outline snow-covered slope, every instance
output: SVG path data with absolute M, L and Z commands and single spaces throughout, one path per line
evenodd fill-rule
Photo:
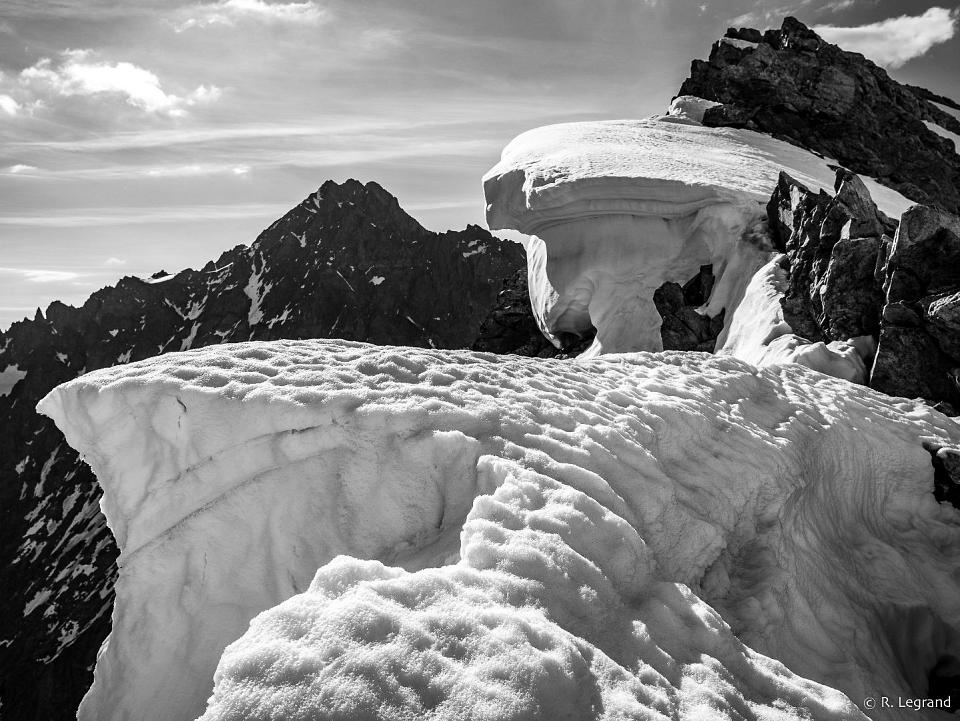
M 871 695 L 924 696 L 930 669 L 960 652 L 959 513 L 934 498 L 930 447 L 960 445 L 960 425 L 925 406 L 890 398 L 795 365 L 759 369 L 732 358 L 689 353 L 615 355 L 575 362 L 371 346 L 337 341 L 282 341 L 210 347 L 95 372 L 56 388 L 41 404 L 96 470 L 104 491 L 103 509 L 122 549 L 113 631 L 80 719 L 182 719 L 198 715 L 214 690 L 207 718 L 649 718 L 651 713 L 680 717 L 858 718 L 858 712 L 845 697 L 792 674 L 829 684 L 858 702 Z M 257 613 L 297 595 L 263 616 L 224 655 L 213 687 L 217 658 Z M 877 718 L 916 718 L 913 712 L 892 709 Z
M 643 120 L 572 123 L 543 127 L 521 134 L 504 149 L 501 160 L 483 179 L 490 228 L 512 228 L 535 237 L 528 244 L 531 301 L 543 329 L 557 340 L 564 334 L 582 335 L 592 326 L 597 328 L 597 353 L 662 349 L 653 292 L 666 281 L 685 283 L 705 264 L 713 264 L 717 282 L 705 312 L 713 316 L 725 307 L 729 320 L 750 278 L 770 257 L 756 226 L 782 170 L 814 190 L 833 188 L 835 176 L 832 162 L 805 150 L 752 131 L 704 127 L 679 106 L 674 114 Z M 894 191 L 865 179 L 877 205 L 888 215 L 898 216 L 911 202 Z M 692 100 L 686 105 L 700 112 Z
M 798 363 L 832 376 L 858 383 L 866 383 L 867 372 L 863 359 L 873 356 L 877 349 L 872 339 L 866 336 L 846 341 L 810 342 L 796 335 L 784 318 L 781 300 L 788 287 L 783 266 L 784 255 L 775 255 L 768 263 L 759 269 L 749 281 L 735 312 L 718 341 L 718 351 L 760 366 L 789 363 Z
M 924 121 L 925 126 L 930 130 L 943 137 L 953 142 L 955 149 L 960 149 L 960 134 L 955 133 L 943 128 L 935 123 L 928 121 Z

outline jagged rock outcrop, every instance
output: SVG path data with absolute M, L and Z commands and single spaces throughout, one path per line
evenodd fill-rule
M 481 322 L 479 334 L 470 350 L 539 357 L 554 357 L 561 352 L 542 333 L 531 311 L 527 276 L 527 272 L 524 267 L 504 281 L 503 287 L 498 296 L 496 304 L 487 317 Z
M 696 310 L 705 306 L 709 299 L 716 280 L 711 265 L 704 265 L 696 276 L 683 285 L 670 282 L 664 283 L 654 294 L 653 301 L 662 320 L 660 331 L 664 350 L 672 350 L 714 352 L 717 339 L 724 327 L 725 308 L 713 317 Z
M 871 378 L 871 385 L 892 395 L 915 396 L 949 404 L 946 410 L 960 410 L 960 281 L 960 218 L 929 207 L 917 206 L 905 212 L 893 242 L 886 242 L 883 275 L 885 296 L 877 355 Z
M 493 309 L 504 280 L 524 268 L 523 251 L 518 244 L 500 241 L 478 226 L 441 234 L 427 231 L 401 209 L 396 199 L 377 184 L 348 181 L 341 185 L 329 182 L 264 231 L 251 246 L 237 246 L 201 269 L 143 279 L 130 277 L 96 293 L 79 309 L 55 303 L 33 320 L 16 323 L 0 336 L 0 418 L 5 432 L 0 435 L 0 586 L 0 695 L 4 719 L 70 719 L 88 685 L 96 651 L 110 627 L 116 550 L 98 507 L 99 492 L 93 476 L 52 423 L 35 412 L 35 403 L 56 385 L 93 370 L 174 351 L 234 341 L 332 337 L 420 347 L 467 348 L 476 340 L 480 323 Z
M 874 277 L 878 253 L 884 238 L 889 240 L 897 225 L 875 207 L 861 179 L 841 169 L 837 174 L 835 198 L 824 192 L 814 193 L 783 172 L 768 205 L 768 219 L 777 247 L 789 257 L 789 286 L 782 301 L 784 319 L 796 333 L 812 341 L 831 341 L 878 334 L 883 295 L 881 280 Z
M 472 346 L 471 350 L 532 357 L 565 359 L 574 357 L 588 348 L 593 341 L 596 331 L 585 333 L 583 337 L 567 336 L 565 344 L 558 348 L 549 341 L 538 325 L 531 308 L 527 269 L 521 269 L 505 281 L 495 306 L 481 324 L 479 334 Z
M 960 218 L 932 207 L 914 206 L 904 214 L 898 225 L 876 209 L 866 188 L 856 176 L 840 169 L 837 175 L 837 194 L 815 193 L 783 173 L 768 206 L 769 224 L 778 249 L 785 253 L 788 283 L 781 302 L 784 319 L 795 333 L 809 340 L 838 341 L 869 337 L 876 348 L 868 385 L 894 396 L 920 397 L 950 413 L 960 409 L 960 389 L 956 378 L 960 370 Z
M 829 43 L 794 18 L 787 18 L 779 30 L 730 29 L 712 48 L 708 61 L 693 60 L 690 77 L 683 83 L 678 94 L 696 96 L 721 104 L 705 110 L 702 121 L 705 125 L 747 128 L 763 132 L 833 158 L 856 173 L 866 174 L 918 202 L 936 205 L 955 213 L 960 211 L 960 157 L 952 141 L 927 128 L 926 121 L 954 133 L 960 133 L 960 121 L 933 103 L 955 107 L 956 103 L 919 88 L 900 84 L 870 60 Z

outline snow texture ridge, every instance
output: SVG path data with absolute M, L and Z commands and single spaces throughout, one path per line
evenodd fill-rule
M 769 258 L 769 247 L 756 243 L 758 222 L 782 169 L 811 188 L 833 189 L 835 174 L 831 161 L 787 143 L 747 130 L 708 128 L 696 121 L 710 103 L 687 97 L 677 99 L 668 115 L 641 120 L 570 123 L 543 127 L 523 133 L 505 147 L 500 161 L 484 178 L 488 225 L 493 229 L 511 228 L 533 236 L 527 245 L 531 301 L 542 330 L 560 347 L 569 336 L 582 336 L 595 327 L 598 341 L 592 353 L 661 350 L 660 323 L 652 293 L 665 282 L 685 282 L 707 264 L 713 265 L 718 281 L 704 312 L 712 316 L 725 307 L 730 319 L 749 279 Z M 911 203 L 896 192 L 864 178 L 879 208 L 896 217 Z
M 734 358 L 691 353 L 613 355 L 573 363 L 475 353 L 386 348 L 336 341 L 280 341 L 216 346 L 94 372 L 57 388 L 40 403 L 95 469 L 104 491 L 103 510 L 122 550 L 113 629 L 79 718 L 182 719 L 204 714 L 203 719 L 276 718 L 640 718 L 665 717 L 862 718 L 853 702 L 875 694 L 924 696 L 929 669 L 960 652 L 960 590 L 954 571 L 960 558 L 960 514 L 933 497 L 933 466 L 924 445 L 960 445 L 960 425 L 922 404 L 900 400 L 794 365 L 758 369 Z M 915 712 L 891 709 L 875 718 L 916 718 Z

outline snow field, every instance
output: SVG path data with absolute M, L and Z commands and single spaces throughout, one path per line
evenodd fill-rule
M 92 464 L 104 489 L 103 509 L 123 551 L 113 628 L 79 718 L 183 719 L 204 718 L 546 718 L 650 718 L 658 715 L 778 718 L 858 718 L 850 699 L 878 693 L 924 696 L 927 672 L 942 656 L 958 653 L 960 515 L 933 499 L 933 467 L 923 442 L 956 447 L 960 426 L 932 410 L 793 365 L 758 368 L 730 357 L 690 353 L 626 354 L 574 362 L 374 346 L 338 341 L 284 341 L 214 346 L 87 374 L 55 390 L 40 404 Z

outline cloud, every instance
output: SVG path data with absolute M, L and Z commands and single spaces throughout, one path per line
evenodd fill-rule
M 320 123 L 260 123 L 169 127 L 132 131 L 118 131 L 68 140 L 26 140 L 7 144 L 10 148 L 24 153 L 41 151 L 76 153 L 97 153 L 121 151 L 181 148 L 185 146 L 217 145 L 228 147 L 241 141 L 257 140 L 256 147 L 265 147 L 268 141 L 292 141 L 301 137 L 307 145 L 337 137 L 340 144 L 369 142 L 368 135 L 417 134 L 424 133 L 432 137 L 439 132 L 457 135 L 476 126 L 482 113 L 489 113 L 491 120 L 482 122 L 508 124 L 541 122 L 548 118 L 594 117 L 603 111 L 599 105 L 570 105 L 571 101 L 563 100 L 561 110 L 546 107 L 543 96 L 538 96 L 521 106 L 508 97 L 500 101 L 485 97 L 469 102 L 434 106 L 429 114 L 422 112 L 420 103 L 410 105 L 414 112 L 391 117 L 327 113 Z
M 134 149 L 167 148 L 174 146 L 274 138 L 322 137 L 338 134 L 361 132 L 375 130 L 397 130 L 411 127 L 414 123 L 390 120 L 331 119 L 328 123 L 311 125 L 257 124 L 228 127 L 203 127 L 197 128 L 155 129 L 139 131 L 116 132 L 109 135 L 62 141 L 57 140 L 20 142 L 16 146 L 24 148 L 41 148 L 71 152 L 105 152 Z M 439 124 L 431 122 L 422 124 L 430 128 Z
M 4 267 L 0 267 L 0 274 L 9 275 L 14 275 L 22 277 L 25 281 L 33 283 L 42 283 L 61 282 L 74 280 L 82 276 L 80 273 L 45 269 L 33 269 Z
M 57 63 L 49 58 L 42 59 L 32 66 L 21 71 L 19 78 L 21 87 L 37 96 L 63 97 L 111 95 L 122 98 L 126 103 L 147 113 L 175 117 L 183 116 L 188 106 L 216 101 L 222 92 L 215 86 L 200 85 L 188 95 L 182 96 L 166 92 L 161 85 L 160 80 L 153 72 L 128 62 L 111 63 L 94 60 L 90 50 L 65 50 Z
M 5 94 L 0 94 L 0 111 L 8 115 L 13 116 L 17 114 L 21 108 L 21 106 L 12 96 Z
M 839 12 L 850 8 L 854 6 L 857 0 L 834 0 L 823 5 L 819 11 Z
M 326 19 L 327 13 L 313 1 L 282 3 L 269 3 L 262 0 L 219 0 L 218 2 L 194 6 L 185 10 L 185 19 L 174 27 L 178 33 L 188 29 L 216 25 L 232 26 L 243 20 L 259 23 L 311 25 L 315 25 Z
M 152 168 L 145 171 L 127 171 L 126 175 L 139 174 L 157 178 L 195 177 L 226 174 L 238 176 L 247 174 L 251 169 L 249 165 L 193 164 L 188 165 L 166 166 Z M 117 171 L 122 175 L 124 171 Z
M 826 25 L 817 26 L 813 29 L 826 40 L 846 50 L 859 52 L 883 66 L 889 68 L 899 68 L 909 61 L 925 54 L 934 46 L 951 40 L 956 32 L 957 11 L 934 6 L 919 16 L 905 15 L 858 27 L 838 27 Z
M 760 7 L 763 3 L 759 0 L 755 4 L 756 10 L 739 15 L 729 20 L 728 24 L 734 27 L 745 27 L 768 28 L 774 25 L 778 27 L 784 17 L 796 14 L 811 4 L 814 0 L 800 0 L 788 5 L 780 5 L 772 7 Z
M 93 181 L 102 180 L 185 178 L 215 176 L 229 176 L 240 177 L 248 175 L 252 168 L 249 164 L 231 163 L 202 163 L 179 165 L 116 165 L 99 167 L 43 169 L 31 165 L 17 164 L 0 169 L 0 172 L 10 175 L 21 175 L 29 178 L 50 180 Z
M 111 256 L 104 261 L 104 265 L 112 267 L 118 267 L 127 265 L 127 260 Z
M 502 138 L 495 133 L 487 137 L 411 137 L 389 133 L 357 133 L 326 143 L 310 142 L 291 147 L 287 144 L 270 144 L 240 149 L 231 146 L 191 149 L 194 155 L 205 154 L 224 158 L 201 163 L 145 165 L 135 163 L 73 168 L 35 169 L 29 173 L 29 177 L 49 181 L 89 182 L 150 179 L 158 183 L 185 178 L 224 177 L 243 183 L 254 169 L 268 173 L 276 170 L 350 168 L 360 165 L 386 165 L 406 160 L 410 166 L 447 165 L 451 158 L 472 159 L 483 157 L 494 158 L 502 148 Z M 71 218 L 65 221 L 54 217 L 5 216 L 0 213 L 0 225 L 67 226 L 94 224 L 93 220 Z M 120 211 L 121 218 L 104 217 L 104 223 L 156 222 L 132 220 Z M 98 209 L 92 217 L 103 217 Z
M 33 0 L 3 0 L 3 15 L 9 19 L 17 18 L 30 19 L 66 19 L 81 18 L 86 21 L 95 20 L 115 20 L 134 16 L 155 17 L 157 13 L 167 9 L 174 0 L 139 0 L 124 2 L 113 0 L 44 0 L 40 2 Z
M 224 220 L 257 219 L 272 221 L 290 209 L 290 203 L 243 203 L 239 204 L 134 207 L 114 208 L 89 208 L 78 214 L 69 210 L 62 212 L 46 211 L 42 214 L 15 216 L 0 215 L 0 226 L 62 228 L 143 225 L 191 222 L 216 222 Z M 16 269 L 0 267 L 0 272 L 21 272 Z

